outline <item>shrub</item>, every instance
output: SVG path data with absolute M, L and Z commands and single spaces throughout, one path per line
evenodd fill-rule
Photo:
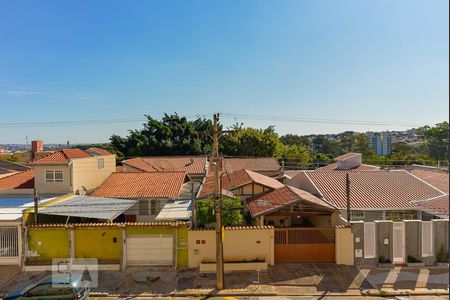
M 445 244 L 441 243 L 439 249 L 439 250 L 436 257 L 436 261 L 438 262 L 442 262 L 442 263 L 447 261 L 447 256 L 445 252 L 444 245 Z
M 391 261 L 383 256 L 379 256 L 378 261 L 380 263 L 391 263 Z
M 407 258 L 407 262 L 410 263 L 421 263 L 421 260 L 419 260 L 412 256 L 408 255 Z

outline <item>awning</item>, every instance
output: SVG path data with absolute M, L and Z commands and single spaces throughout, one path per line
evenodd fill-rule
M 51 205 L 39 208 L 38 214 L 56 215 L 60 216 L 75 217 L 99 219 L 111 221 L 130 208 L 138 201 L 134 200 L 111 198 L 106 198 L 76 195 Z
M 175 201 L 166 203 L 158 215 L 157 214 L 156 220 L 174 220 L 172 221 L 181 220 L 190 220 L 192 213 L 191 201 L 189 200 L 179 200 Z

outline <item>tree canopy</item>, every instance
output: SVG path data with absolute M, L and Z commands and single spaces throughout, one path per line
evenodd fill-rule
M 242 206 L 239 197 L 222 197 L 222 222 L 224 226 L 234 226 L 241 225 L 243 221 L 243 217 L 241 211 Z M 196 202 L 197 212 L 197 219 L 201 225 L 205 226 L 210 224 L 215 223 L 214 200 L 213 198 L 207 198 L 209 199 L 199 200 Z

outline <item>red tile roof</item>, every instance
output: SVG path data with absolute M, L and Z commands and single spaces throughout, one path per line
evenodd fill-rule
M 123 172 L 124 170 L 123 171 L 123 166 L 116 166 L 116 172 Z
M 442 217 L 444 217 L 448 218 L 449 214 L 449 195 L 448 194 L 428 200 L 422 201 L 413 202 L 414 205 L 424 211 L 430 214 Z
M 449 173 L 444 171 L 429 169 L 429 170 L 422 168 L 418 168 L 410 171 L 413 175 L 417 177 L 438 189 L 445 193 L 449 194 Z
M 367 171 L 380 170 L 380 167 L 372 165 L 362 164 L 349 169 L 345 169 L 345 170 L 356 171 Z M 339 168 L 337 163 L 333 163 L 326 166 L 315 169 L 315 171 L 327 171 L 338 170 L 336 171 L 343 170 Z
M 411 201 L 427 200 L 444 194 L 415 177 L 408 172 L 403 170 L 396 170 L 394 171 L 368 171 L 352 172 L 340 171 L 320 172 L 314 171 L 305 173 L 309 179 L 323 196 L 327 202 L 339 208 L 346 208 L 346 174 L 350 173 L 350 190 L 351 208 L 364 208 L 383 209 L 390 208 L 409 209 L 413 207 Z
M 328 210 L 333 210 L 334 208 L 322 200 L 305 191 L 289 186 L 284 186 L 272 191 L 249 198 L 246 201 L 252 216 L 255 217 L 275 211 L 285 206 L 299 202 L 305 206 L 305 209 L 310 209 L 312 205 L 315 210 L 325 209 Z
M 31 168 L 30 170 L 12 174 L 12 175 L 1 178 L 0 179 L 0 190 L 11 189 L 33 189 L 34 187 L 34 172 Z
M 130 159 L 122 161 L 122 163 L 143 171 L 150 172 L 177 171 L 184 171 L 190 174 L 194 174 L 201 175 L 205 173 L 206 165 L 206 158 L 201 156 L 156 156 L 152 157 L 142 157 Z
M 97 147 L 92 147 L 86 150 L 88 152 L 93 152 L 99 155 L 111 155 L 113 154 L 108 151 Z
M 239 187 L 246 185 L 250 183 L 255 183 L 274 189 L 279 188 L 284 186 L 282 183 L 275 179 L 246 169 L 242 169 L 234 172 L 230 174 L 223 173 L 221 177 L 221 184 L 223 189 L 231 191 Z M 205 180 L 199 192 L 198 197 L 204 197 L 213 193 L 214 191 L 214 177 L 209 175 Z
M 36 159 L 30 163 L 34 164 L 67 164 L 71 159 L 82 158 L 91 157 L 91 155 L 87 152 L 83 150 L 79 149 L 64 149 L 57 151 L 50 154 L 46 156 Z
M 339 156 L 335 158 L 336 161 L 345 160 L 346 160 L 353 157 L 357 156 L 361 156 L 361 153 L 346 153 L 346 154 Z
M 125 198 L 167 198 L 178 197 L 186 176 L 186 172 L 122 172 L 111 174 L 104 183 L 94 190 L 91 196 L 100 197 Z
M 271 171 L 275 172 L 281 170 L 281 167 L 277 160 L 273 157 L 249 157 L 247 158 L 225 158 L 222 160 L 223 168 L 226 172 L 230 174 L 241 169 L 245 169 L 256 172 Z

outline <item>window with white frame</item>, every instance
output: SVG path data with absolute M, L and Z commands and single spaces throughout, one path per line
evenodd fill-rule
M 98 169 L 103 169 L 104 167 L 104 159 L 102 158 L 103 159 L 98 159 Z
M 351 212 L 351 216 L 352 220 L 354 218 L 364 218 L 365 216 L 365 212 L 360 210 L 352 210 Z
M 46 170 L 45 173 L 45 181 L 48 182 L 54 182 L 54 171 L 52 170 Z
M 364 257 L 367 258 L 375 258 L 376 256 L 376 242 L 375 227 L 375 223 L 371 223 L 367 222 L 368 223 L 364 223 Z
M 433 254 L 433 237 L 432 222 L 430 221 L 426 221 L 422 222 L 422 256 L 426 257 L 427 256 L 432 256 Z
M 45 181 L 48 182 L 63 182 L 63 171 L 61 170 L 46 170 L 45 173 Z
M 62 182 L 63 180 L 63 171 L 61 170 L 58 170 L 54 171 L 54 181 L 57 182 Z

